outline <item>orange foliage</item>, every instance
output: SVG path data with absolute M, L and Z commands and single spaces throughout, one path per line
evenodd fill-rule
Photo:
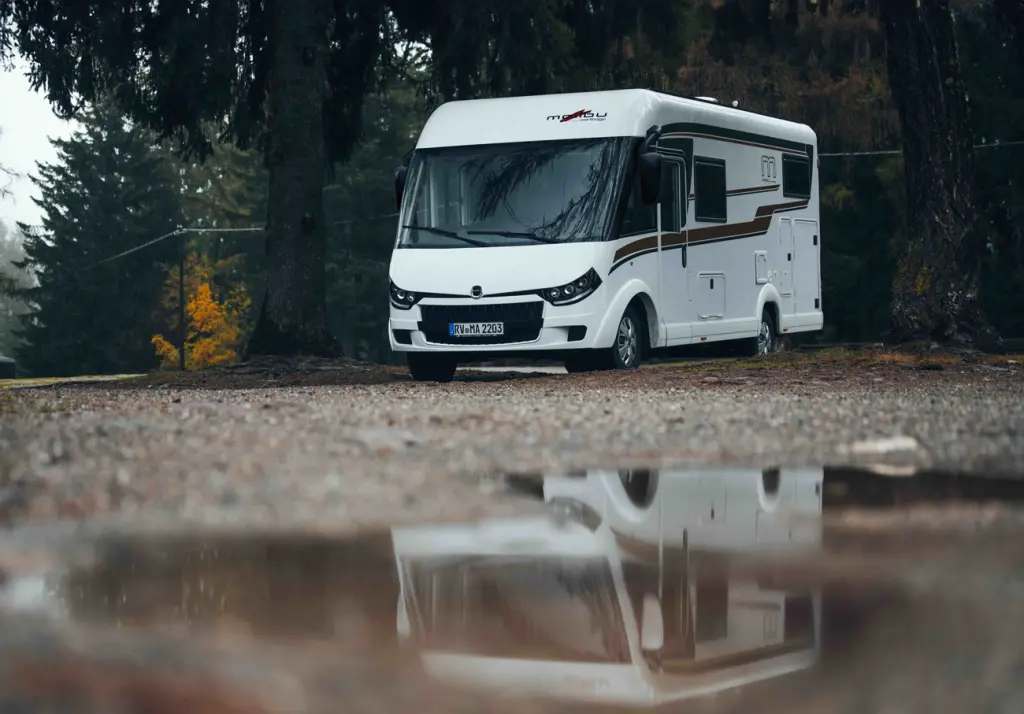
M 243 286 L 239 285 L 229 290 L 223 298 L 219 299 L 213 282 L 214 268 L 207 257 L 191 252 L 186 263 L 186 302 L 185 306 L 188 334 L 186 341 L 185 365 L 187 369 L 199 369 L 236 362 L 239 358 L 238 350 L 242 337 L 242 325 L 251 306 L 251 301 Z M 158 334 L 151 338 L 156 351 L 165 367 L 174 368 L 179 364 L 179 349 L 162 335 Z M 171 268 L 165 283 L 164 307 L 176 316 L 178 312 L 178 268 Z M 171 334 L 180 334 L 176 323 Z
M 775 3 L 772 12 L 776 23 L 772 30 L 775 43 L 771 49 L 755 43 L 733 43 L 718 57 L 711 56 L 710 29 L 688 46 L 686 58 L 675 76 L 672 89 L 686 95 L 712 95 L 727 105 L 737 99 L 740 107 L 804 123 L 815 127 L 822 150 L 865 150 L 898 145 L 900 124 L 888 88 L 884 51 L 884 38 L 877 20 L 867 13 L 844 11 L 839 3 L 832 3 L 827 17 L 820 16 L 816 3 L 799 5 L 799 26 L 787 28 L 779 23 L 789 3 Z

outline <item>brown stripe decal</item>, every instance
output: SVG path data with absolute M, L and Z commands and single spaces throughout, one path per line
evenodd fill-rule
M 649 236 L 629 243 L 619 248 L 616 252 L 613 258 L 613 264 L 636 253 L 648 250 L 657 249 L 658 245 L 658 236 Z
M 766 601 L 735 599 L 729 599 L 730 606 L 741 608 L 768 611 L 782 612 L 782 606 L 778 603 Z
M 811 650 L 814 646 L 814 640 L 810 637 L 802 637 L 787 642 L 734 653 L 711 658 L 704 660 L 662 660 L 662 667 L 665 672 L 681 674 L 694 674 L 740 666 L 799 652 Z
M 662 235 L 662 244 L 663 248 L 670 248 L 685 244 L 686 242 L 686 232 L 681 232 L 679 233 L 667 233 Z
M 740 223 L 726 224 L 690 230 L 687 243 L 692 244 L 704 242 L 762 235 L 769 230 L 774 213 L 802 208 L 808 205 L 808 201 L 796 201 L 786 203 L 762 206 L 757 209 L 754 220 Z
M 732 224 L 725 224 L 690 230 L 688 242 L 690 244 L 750 235 L 759 235 L 767 232 L 770 226 L 772 217 L 770 215 L 756 218 L 752 221 Z
M 792 210 L 796 209 L 805 208 L 808 204 L 807 200 L 799 200 L 780 204 L 762 206 L 757 209 L 755 216 L 759 217 L 766 216 L 771 217 L 775 212 Z
M 805 208 L 809 202 L 805 200 L 762 206 L 757 209 L 753 220 L 739 223 L 724 224 L 692 229 L 678 233 L 666 233 L 662 235 L 662 248 L 670 248 L 681 245 L 761 235 L 769 230 L 773 215 L 777 212 Z M 616 252 L 613 258 L 613 267 L 629 257 L 645 251 L 655 250 L 658 246 L 658 236 L 647 236 L 621 246 Z
M 747 195 L 766 192 L 773 192 L 779 190 L 779 184 L 766 185 L 739 189 L 734 189 L 726 192 L 726 195 L 731 197 L 736 196 Z

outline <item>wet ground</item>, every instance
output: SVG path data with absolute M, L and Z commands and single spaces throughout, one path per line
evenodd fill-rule
M 420 522 L 338 538 L 295 533 L 218 530 L 124 531 L 81 526 L 23 526 L 0 536 L 0 713 L 259 714 L 316 712 L 649 710 L 691 712 L 929 712 L 1024 712 L 1024 480 L 952 473 L 842 468 L 767 469 L 695 465 L 671 469 L 504 475 L 496 486 L 522 505 L 522 514 L 458 523 Z

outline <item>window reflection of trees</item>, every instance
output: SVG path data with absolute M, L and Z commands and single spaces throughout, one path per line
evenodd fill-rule
M 587 566 L 540 562 L 518 566 L 507 565 L 501 568 L 475 574 L 488 618 L 494 618 L 502 623 L 501 633 L 512 637 L 523 650 L 520 657 L 599 662 L 628 662 L 630 658 L 610 572 L 606 564 Z M 567 597 L 583 605 L 587 612 L 591 632 L 600 638 L 600 651 L 595 651 L 582 641 L 574 644 L 570 630 L 548 629 L 532 617 L 530 612 L 550 607 L 552 597 L 556 599 Z M 554 592 L 543 586 L 546 581 L 559 589 Z M 490 630 L 489 634 L 492 639 L 498 634 Z M 514 647 L 513 640 L 503 646 Z
M 472 183 L 480 181 L 483 185 L 471 220 L 481 221 L 494 216 L 500 206 L 504 206 L 510 217 L 526 230 L 541 237 L 566 241 L 603 238 L 616 201 L 616 174 L 624 159 L 624 142 L 602 139 L 574 143 L 568 146 L 561 144 L 548 146 L 536 145 L 469 159 L 464 166 Z M 570 199 L 555 217 L 541 225 L 527 225 L 517 217 L 508 199 L 535 179 L 545 169 L 577 152 L 586 152 L 591 161 L 584 184 L 585 190 Z M 532 189 L 537 194 L 544 190 Z
M 561 559 L 508 559 L 470 558 L 465 561 L 447 564 L 410 563 L 418 617 L 422 618 L 423 636 L 422 644 L 428 648 L 503 657 L 588 662 L 629 662 L 630 654 L 609 564 L 605 561 L 592 563 Z M 566 621 L 562 629 L 550 627 L 550 615 L 567 604 L 567 599 L 585 607 L 591 633 L 601 642 L 574 641 L 582 632 L 574 631 Z

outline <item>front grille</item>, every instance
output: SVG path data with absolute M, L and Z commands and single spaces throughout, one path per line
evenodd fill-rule
M 436 344 L 463 345 L 483 345 L 508 344 L 534 341 L 538 338 L 543 324 L 543 302 L 539 301 L 494 304 L 434 305 L 421 305 L 422 318 L 418 326 L 428 342 Z M 449 335 L 449 324 L 455 322 L 479 323 L 484 322 L 503 322 L 505 334 L 498 336 L 485 335 L 479 336 L 453 337 Z
M 435 325 L 443 325 L 447 329 L 447 325 L 452 322 L 504 322 L 508 328 L 509 323 L 529 323 L 542 321 L 543 301 L 536 300 L 527 302 L 492 304 L 434 305 L 421 305 L 422 324 Z

